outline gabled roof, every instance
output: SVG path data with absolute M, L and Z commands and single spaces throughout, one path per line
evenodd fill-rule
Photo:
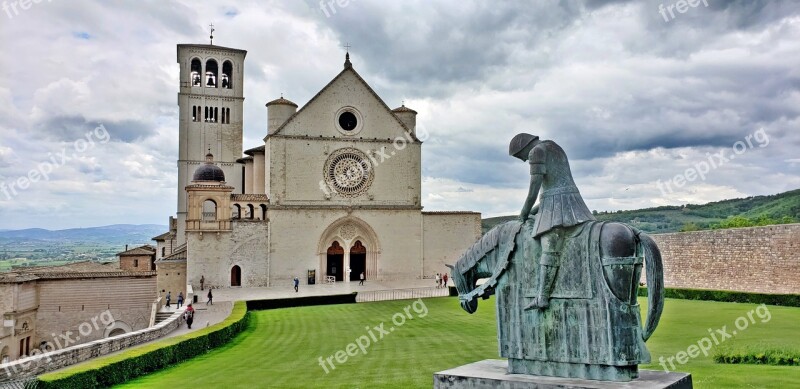
M 261 154 L 265 153 L 265 145 L 262 145 L 257 147 L 249 149 L 244 151 L 244 154 L 246 154 L 250 156 L 252 156 L 256 153 L 261 153 Z
M 151 240 L 160 241 L 165 241 L 169 239 L 172 239 L 176 236 L 170 231 L 165 233 L 164 233 L 155 237 L 151 238 Z
M 268 133 L 265 140 L 271 136 L 277 135 L 289 124 L 318 98 L 340 78 L 346 73 L 351 72 L 366 88 L 371 94 L 380 104 L 396 121 L 407 133 L 412 134 L 415 141 L 419 141 L 410 129 L 397 117 L 383 100 L 359 74 L 352 66 L 348 66 L 349 62 L 349 58 L 343 70 L 335 77 L 313 97 L 301 108 L 287 120 L 283 124 L 270 134 Z
M 156 261 L 156 262 L 179 261 L 185 261 L 187 258 L 187 247 L 186 242 L 176 248 L 173 253 L 163 258 Z
M 148 245 L 145 245 L 130 249 L 126 251 L 115 254 L 121 256 L 126 255 L 124 256 L 133 255 L 151 255 L 155 254 L 156 250 L 153 246 Z
M 237 163 L 246 163 L 249 161 L 253 161 L 253 156 L 247 156 L 243 157 L 236 160 Z

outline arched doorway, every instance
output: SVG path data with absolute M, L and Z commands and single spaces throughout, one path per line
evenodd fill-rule
M 366 258 L 367 250 L 359 239 L 354 244 L 350 251 L 350 269 L 351 267 L 350 280 L 352 281 L 356 281 L 360 280 L 360 276 L 362 272 L 366 272 Z
M 344 281 L 344 248 L 340 245 L 338 241 L 334 241 L 327 251 L 327 255 L 326 276 L 331 276 L 335 277 L 336 281 Z
M 241 286 L 241 271 L 240 266 L 236 265 L 231 268 L 231 286 L 233 287 L 237 287 Z

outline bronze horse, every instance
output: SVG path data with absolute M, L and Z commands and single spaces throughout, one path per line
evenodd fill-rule
M 548 309 L 524 309 L 535 295 L 541 244 L 534 236 L 534 221 L 529 219 L 526 223 L 515 220 L 494 227 L 469 249 L 451 269 L 462 308 L 471 314 L 477 310 L 478 299 L 497 294 L 498 339 L 501 356 L 509 359 L 509 373 L 544 375 L 605 380 L 628 381 L 638 376 L 638 364 L 650 362 L 650 355 L 644 343 L 653 334 L 661 315 L 664 301 L 663 268 L 659 250 L 652 238 L 629 225 L 612 222 L 588 221 L 566 229 L 565 247 Z M 647 319 L 643 329 L 637 295 L 643 263 L 648 287 Z M 486 279 L 482 285 L 477 285 L 478 279 Z

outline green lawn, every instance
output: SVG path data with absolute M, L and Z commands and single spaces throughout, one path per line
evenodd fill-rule
M 428 314 L 421 318 L 413 309 L 408 312 L 415 318 L 400 326 L 392 325 L 392 316 L 411 304 L 412 300 L 362 304 L 309 307 L 253 312 L 248 329 L 226 346 L 171 368 L 123 385 L 132 388 L 231 388 L 276 387 L 377 388 L 431 388 L 433 372 L 484 359 L 498 357 L 493 299 L 482 302 L 478 312 L 471 316 L 461 310 L 455 298 L 424 299 Z M 724 325 L 731 333 L 738 317 L 747 315 L 757 305 L 683 300 L 668 300 L 659 328 L 648 342 L 655 363 L 643 368 L 660 369 L 657 358 L 672 356 L 709 335 L 707 329 L 721 329 Z M 709 357 L 700 355 L 677 370 L 693 373 L 695 388 L 781 388 L 800 387 L 800 367 L 714 364 Z M 800 349 L 800 309 L 769 306 L 771 319 L 763 324 L 757 315 L 753 315 L 756 322 L 723 344 L 779 346 Z M 320 367 L 318 357 L 327 358 L 369 332 L 365 327 L 378 327 L 383 321 L 385 330 L 396 327 L 381 340 L 378 330 L 371 330 L 378 341 L 369 346 L 365 356 L 359 350 L 344 363 L 327 373 Z

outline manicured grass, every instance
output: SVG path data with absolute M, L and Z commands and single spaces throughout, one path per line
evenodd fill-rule
M 455 298 L 423 299 L 429 312 L 424 318 L 410 310 L 413 320 L 407 320 L 403 326 L 393 326 L 391 316 L 404 310 L 414 300 L 283 309 L 252 312 L 248 329 L 227 345 L 168 369 L 131 382 L 124 386 L 132 388 L 241 388 L 264 387 L 387 388 L 431 388 L 433 372 L 488 358 L 498 358 L 493 300 L 482 301 L 477 314 L 469 315 L 461 310 Z M 735 330 L 735 320 L 758 305 L 668 299 L 660 326 L 648 343 L 654 363 L 642 368 L 663 369 L 658 364 L 659 356 L 670 357 L 708 336 L 707 328 Z M 695 388 L 779 388 L 800 387 L 800 367 L 715 364 L 708 353 L 691 360 L 677 370 L 693 373 Z M 800 349 L 800 308 L 769 306 L 770 320 L 764 323 L 755 315 L 756 322 L 723 344 Z M 319 364 L 318 357 L 327 358 L 369 332 L 366 328 L 378 326 L 382 322 L 396 329 L 367 348 L 367 355 L 356 354 L 327 374 Z M 373 334 L 379 338 L 379 332 L 373 329 Z

